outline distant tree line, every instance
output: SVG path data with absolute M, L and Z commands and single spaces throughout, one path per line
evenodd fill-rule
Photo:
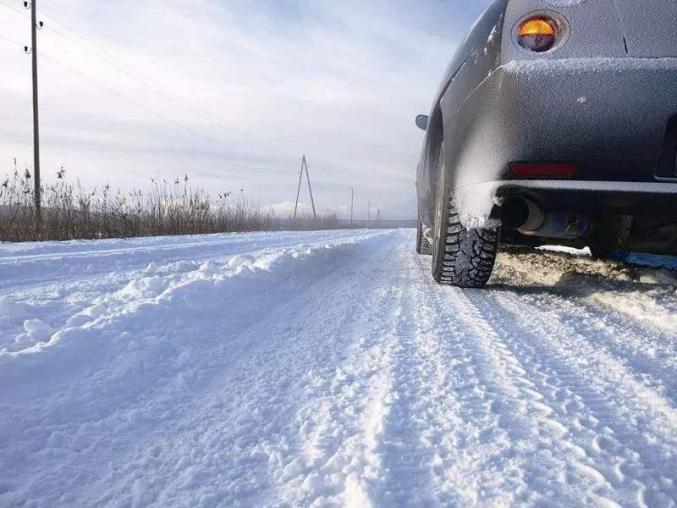
M 63 168 L 57 174 L 55 183 L 42 188 L 42 208 L 41 221 L 37 220 L 33 205 L 33 188 L 32 175 L 28 169 L 18 170 L 15 163 L 14 172 L 0 181 L 0 241 L 17 241 L 93 239 L 170 235 L 200 234 L 291 229 L 305 230 L 334 229 L 343 226 L 334 214 L 314 217 L 302 216 L 295 221 L 281 217 L 247 200 L 233 198 L 230 192 L 224 192 L 212 197 L 202 189 L 192 185 L 187 175 L 172 181 L 154 180 L 148 189 L 125 192 L 112 189 L 108 184 L 90 191 L 82 188 L 78 181 L 69 181 Z

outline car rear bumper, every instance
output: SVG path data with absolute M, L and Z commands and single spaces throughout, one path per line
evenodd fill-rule
M 488 219 L 496 197 L 512 192 L 536 193 L 553 203 L 571 208 L 612 207 L 625 210 L 634 206 L 651 206 L 658 198 L 664 206 L 671 200 L 673 209 L 677 194 L 675 161 L 677 157 L 677 140 L 665 139 L 670 120 L 677 118 L 677 58 L 597 58 L 593 59 L 541 60 L 508 63 L 492 73 L 466 98 L 461 107 L 453 111 L 451 102 L 442 105 L 445 112 L 445 145 L 451 182 L 461 215 L 467 217 L 467 224 Z M 576 164 L 577 171 L 573 181 L 514 181 L 508 166 L 513 162 L 566 162 Z M 476 203 L 481 199 L 489 200 L 483 204 Z
M 677 221 L 677 182 L 630 182 L 554 180 L 497 180 L 463 186 L 456 189 L 455 197 L 458 209 L 463 209 L 467 220 L 473 221 L 472 217 L 489 217 L 494 206 L 502 203 L 511 198 L 522 198 L 530 200 L 544 209 L 552 211 L 569 211 L 573 210 L 594 215 L 599 213 L 625 215 L 661 216 L 668 221 Z M 481 226 L 475 222 L 474 226 Z
M 620 213 L 631 211 L 668 211 L 677 217 L 677 182 L 628 182 L 606 181 L 544 180 L 511 180 L 500 182 L 494 192 L 499 199 L 510 197 L 519 196 L 538 201 L 545 208 L 565 210 L 570 206 L 579 211 L 592 212 L 602 210 Z

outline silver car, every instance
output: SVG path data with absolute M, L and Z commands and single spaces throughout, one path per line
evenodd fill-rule
M 577 247 L 589 246 L 598 257 L 616 249 L 677 255 L 677 0 L 496 0 L 476 22 L 446 72 L 429 115 L 418 116 L 417 123 L 426 133 L 417 173 L 418 223 L 417 251 L 432 254 L 432 273 L 437 282 L 465 287 L 482 287 L 490 277 L 499 242 L 534 246 L 552 242 Z

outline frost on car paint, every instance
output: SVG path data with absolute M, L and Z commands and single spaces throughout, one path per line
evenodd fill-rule
M 567 2 L 531 0 L 497 0 L 480 16 L 447 68 L 429 114 L 417 170 L 416 185 L 420 239 L 425 237 L 432 255 L 432 273 L 437 282 L 465 287 L 480 287 L 488 281 L 497 251 L 496 241 L 535 247 L 556 240 L 576 248 L 589 247 L 598 253 L 621 250 L 660 254 L 677 254 L 677 93 L 677 3 L 654 0 L 639 3 L 626 0 Z

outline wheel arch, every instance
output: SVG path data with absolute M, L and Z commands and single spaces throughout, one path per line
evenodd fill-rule
M 418 183 L 423 185 L 424 189 L 422 193 L 423 199 L 423 207 L 419 209 L 420 220 L 428 227 L 432 227 L 432 221 L 434 205 L 434 199 L 436 194 L 438 181 L 438 175 L 437 175 L 444 137 L 444 130 L 441 104 L 438 102 L 434 107 L 430 115 L 426 137 L 426 141 L 425 152 L 423 160 L 424 167 L 422 173 L 424 181 Z

